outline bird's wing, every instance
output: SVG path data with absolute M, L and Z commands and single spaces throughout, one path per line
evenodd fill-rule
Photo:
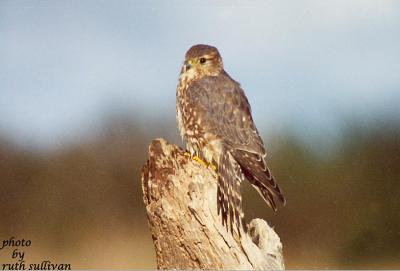
M 285 200 L 280 189 L 267 166 L 265 161 L 266 153 L 263 142 L 254 123 L 251 113 L 251 107 L 243 91 L 238 83 L 232 79 L 226 74 L 218 76 L 208 76 L 194 82 L 187 88 L 189 100 L 202 122 L 201 123 L 203 130 L 213 134 L 220 138 L 237 163 L 241 166 L 243 172 L 247 178 L 258 190 L 268 204 L 276 211 L 276 205 L 274 201 L 274 196 L 278 197 L 283 204 Z
M 198 117 L 205 121 L 202 125 L 206 132 L 210 132 L 222 138 L 226 143 L 235 148 L 265 156 L 265 151 L 263 143 L 254 124 L 251 114 L 251 108 L 245 95 L 239 84 L 226 75 L 219 76 L 208 76 L 193 82 L 188 86 L 187 93 L 191 106 L 199 115 Z

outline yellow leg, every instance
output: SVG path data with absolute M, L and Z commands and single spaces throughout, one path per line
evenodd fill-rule
M 217 172 L 217 166 L 216 166 L 211 163 L 209 163 L 208 167 L 209 165 L 209 169 L 210 167 L 213 171 Z
M 197 156 L 193 156 L 192 159 L 205 167 L 208 167 L 208 163 L 204 161 L 199 157 Z
M 194 155 L 193 157 L 190 152 L 185 152 L 185 154 L 184 155 L 191 158 L 193 160 L 197 162 L 203 166 L 209 168 L 210 168 L 214 171 L 217 171 L 217 167 L 211 163 L 209 163 L 203 160 L 198 156 Z

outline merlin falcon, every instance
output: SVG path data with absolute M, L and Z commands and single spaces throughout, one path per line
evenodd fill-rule
M 241 226 L 246 231 L 246 224 L 243 219 L 242 200 L 240 189 L 241 182 L 247 180 L 255 187 L 267 204 L 276 212 L 276 198 L 285 205 L 285 199 L 279 187 L 266 164 L 266 151 L 262 140 L 252 118 L 250 105 L 240 84 L 231 78 L 224 69 L 222 59 L 217 49 L 212 46 L 199 44 L 192 47 L 187 51 L 179 79 L 176 96 L 177 121 L 181 135 L 186 143 L 188 149 L 193 157 L 198 157 L 211 165 L 216 165 L 216 170 L 218 174 L 217 203 L 218 214 L 222 214 L 222 223 L 233 232 L 234 225 L 240 235 Z

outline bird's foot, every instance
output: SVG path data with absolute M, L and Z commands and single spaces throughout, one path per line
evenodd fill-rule
M 217 167 L 211 163 L 209 163 L 203 160 L 199 157 L 197 156 L 193 156 L 192 159 L 196 161 L 202 165 L 213 170 L 213 171 L 217 171 Z
M 210 163 L 209 162 L 208 167 L 214 171 L 215 172 L 217 172 L 217 166 L 213 165 L 215 164 Z
M 203 166 L 207 168 L 211 168 L 212 170 L 216 172 L 217 171 L 217 167 L 211 163 L 209 163 L 203 160 L 198 156 L 197 155 L 193 155 L 189 152 L 185 152 L 185 154 L 184 155 L 191 158 L 193 160 L 197 162 Z

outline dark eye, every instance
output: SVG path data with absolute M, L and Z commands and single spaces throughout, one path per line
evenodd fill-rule
M 200 57 L 200 63 L 203 64 L 206 62 L 206 59 L 202 57 L 201 59 Z

